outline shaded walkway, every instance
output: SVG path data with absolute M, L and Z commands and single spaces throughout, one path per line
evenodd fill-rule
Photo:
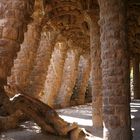
M 0 140 L 68 140 L 68 138 L 66 137 L 59 137 L 52 135 L 48 134 L 46 135 L 40 132 L 42 131 L 40 129 L 35 123 L 31 122 L 26 122 L 22 124 L 21 123 L 21 127 L 15 130 L 11 130 L 7 132 L 3 132 L 0 136 Z M 81 127 L 86 129 L 88 131 L 86 132 L 92 133 L 92 108 L 90 104 L 86 104 L 88 105 L 83 105 L 69 108 L 57 110 L 61 117 L 67 121 L 72 123 L 73 122 L 77 122 Z M 131 107 L 132 129 L 133 131 L 133 140 L 140 140 L 140 100 L 132 100 Z M 90 136 L 86 138 L 88 140 L 93 139 L 92 135 L 90 135 Z M 101 139 L 102 135 L 101 136 L 100 134 L 99 139 Z

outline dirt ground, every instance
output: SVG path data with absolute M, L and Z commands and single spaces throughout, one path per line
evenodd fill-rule
M 2 132 L 0 136 L 0 140 L 69 140 L 69 138 L 67 137 L 60 137 L 49 134 L 43 134 L 38 126 L 33 122 L 28 121 L 26 122 L 21 124 L 20 128 L 12 130 L 10 130 L 6 132 Z M 77 106 L 64 109 L 57 110 L 57 111 L 61 117 L 65 120 L 69 122 L 76 122 L 78 123 L 80 127 L 84 128 L 89 135 L 89 136 L 85 138 L 88 140 L 93 140 L 93 135 L 92 137 L 93 132 L 92 127 L 92 109 L 91 104 L 86 104 L 88 105 Z M 133 136 L 133 140 L 140 140 L 140 100 L 133 100 L 131 104 L 131 110 L 132 126 Z M 97 134 L 97 137 L 94 137 L 94 140 L 102 140 L 102 132 L 100 129 Z

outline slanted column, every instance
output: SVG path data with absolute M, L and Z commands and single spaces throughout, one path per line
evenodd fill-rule
M 37 50 L 39 45 L 41 32 L 41 26 L 37 23 L 34 22 L 28 25 L 28 30 L 26 34 L 25 32 L 25 38 L 23 44 L 21 45 L 21 49 L 19 53 L 18 54 L 17 58 L 14 62 L 14 67 L 12 68 L 11 75 L 12 76 L 8 77 L 8 83 L 11 85 L 15 85 L 20 89 L 22 90 L 28 85 L 29 81 L 29 76 L 33 68 L 35 59 L 36 57 Z
M 78 67 L 80 56 L 78 49 L 69 49 L 67 55 L 67 59 L 66 57 L 64 68 L 62 80 L 61 87 L 57 96 L 56 103 L 56 107 L 66 107 L 70 105 L 70 101 L 73 91 L 73 90 L 76 80 L 78 72 Z
M 67 45 L 65 39 L 64 41 L 58 42 L 56 43 L 54 51 L 51 59 L 51 63 L 49 67 L 48 72 L 45 83 L 44 92 L 44 96 L 42 98 L 43 102 L 48 104 L 49 106 L 54 107 L 56 98 L 60 88 L 62 80 L 64 64 L 65 62 L 67 51 Z
M 90 42 L 91 60 L 91 66 L 92 86 L 92 105 L 93 113 L 92 118 L 94 131 L 97 132 L 94 130 L 98 130 L 102 129 L 103 125 L 102 118 L 102 79 L 101 62 L 101 55 L 100 38 L 100 28 L 98 24 L 99 18 L 99 8 L 91 10 L 90 10 L 88 14 L 89 14 L 90 20 L 90 37 L 91 41 Z
M 37 54 L 34 66 L 29 78 L 30 82 L 28 86 L 27 86 L 25 90 L 27 94 L 37 98 L 40 98 L 42 95 L 42 90 L 43 90 L 46 77 L 49 64 L 50 64 L 50 61 L 54 47 L 57 34 L 55 31 L 46 31 L 48 32 L 43 31 L 41 34 L 41 39 L 37 53 Z
M 21 48 L 19 52 L 15 61 L 14 60 L 14 65 L 11 71 L 11 75 L 7 80 L 11 87 L 16 85 L 19 89 L 24 90 L 24 88 L 28 85 L 29 81 L 29 76 L 33 68 L 35 57 L 36 59 L 36 55 L 40 40 L 42 26 L 41 25 L 42 18 L 43 16 L 42 12 L 43 10 L 42 5 L 43 7 L 43 3 L 36 0 L 34 4 L 34 9 L 35 9 L 32 15 L 33 20 L 28 26 L 27 31 L 24 35 L 24 41 L 22 45 L 21 43 Z
M 130 90 L 129 83 L 130 85 L 129 64 L 129 60 L 126 35 L 126 4 L 125 0 L 97 0 L 99 1 L 100 11 L 100 18 L 101 36 L 100 41 L 101 39 L 101 43 L 102 73 L 103 95 L 103 118 L 104 134 L 103 139 L 106 140 L 129 140 L 131 139 L 130 135 L 131 133 L 130 118 L 130 104 L 129 106 L 130 100 Z
M 30 1 L 32 0 L 18 0 L 12 1 L 14 0 L 10 0 L 4 1 L 6 0 L 1 0 L 0 3 L 1 7 L 0 22 L 0 58 L 1 56 L 0 62 L 1 60 L 0 67 L 0 79 L 2 83 L 2 80 L 5 84 L 7 80 L 6 79 L 7 76 L 10 75 L 10 70 L 13 64 L 13 60 L 16 56 L 17 50 L 18 52 L 20 48 L 20 44 L 23 42 L 24 38 L 24 33 L 27 29 L 27 24 L 30 20 L 30 18 L 33 8 L 34 4 L 33 2 L 34 0 Z
M 80 58 L 78 70 L 78 74 L 75 86 L 73 95 L 72 96 L 71 101 L 72 105 L 80 105 L 85 103 L 85 97 L 86 89 L 88 85 L 88 82 L 90 74 L 91 67 L 90 62 L 90 56 L 89 54 L 85 54 L 80 57 Z
M 6 84 L 7 80 L 7 76 L 11 75 L 10 74 L 10 71 L 13 64 L 13 61 L 16 56 L 17 51 L 19 51 L 20 45 L 23 41 L 24 37 L 24 33 L 26 30 L 28 22 L 29 24 L 31 14 L 33 13 L 34 0 L 10 0 L 1 0 L 0 3 L 0 115 L 2 115 L 4 110 L 4 112 L 5 112 L 10 109 L 11 106 L 7 106 L 9 105 L 8 101 L 8 97 L 3 93 L 3 86 Z
M 139 56 L 138 55 L 134 55 L 133 62 L 133 84 L 134 88 L 133 86 L 134 92 L 134 99 L 140 99 L 140 62 L 139 64 L 140 60 L 139 62 Z

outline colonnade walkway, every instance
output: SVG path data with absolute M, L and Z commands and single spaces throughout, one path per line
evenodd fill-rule
M 20 128 L 1 133 L 0 138 L 0 140 L 68 140 L 68 138 L 66 137 L 59 137 L 52 135 L 48 134 L 46 135 L 40 132 L 42 131 L 40 129 L 35 123 L 28 121 L 24 123 L 22 123 Z M 64 109 L 57 110 L 57 111 L 62 118 L 69 122 L 76 122 L 80 125 L 79 126 L 86 130 L 87 135 L 88 135 L 86 139 L 89 140 L 94 140 L 92 134 L 93 133 L 92 126 L 92 109 L 91 104 L 87 104 L 85 105 L 77 106 Z M 132 100 L 131 105 L 131 111 L 132 125 L 133 136 L 133 140 L 140 140 L 140 100 Z M 100 130 L 98 134 L 97 132 L 97 137 L 94 139 L 97 140 L 102 140 L 102 134 Z

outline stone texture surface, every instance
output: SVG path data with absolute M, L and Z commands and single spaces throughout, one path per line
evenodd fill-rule
M 19 88 L 23 90 L 27 86 L 29 82 L 29 78 L 28 78 L 33 68 L 34 63 L 36 56 L 36 55 L 40 40 L 42 25 L 41 27 L 41 23 L 43 15 L 41 11 L 42 9 L 43 11 L 42 5 L 43 7 L 43 3 L 38 1 L 39 0 L 35 0 L 34 5 L 34 11 L 31 17 L 33 21 L 28 25 L 27 31 L 24 35 L 24 41 L 21 45 L 21 48 L 17 56 L 17 57 L 14 62 L 14 65 L 11 71 L 11 76 L 7 78 L 8 83 L 11 87 L 13 84 L 13 89 L 15 85 Z
M 30 75 L 34 65 L 37 52 L 37 51 L 39 44 L 40 40 L 41 28 L 39 24 L 34 22 L 28 25 L 28 30 L 26 34 L 25 32 L 25 37 L 24 42 L 21 46 L 20 52 L 18 53 L 17 58 L 14 62 L 14 66 L 11 71 L 11 75 L 12 76 L 8 77 L 8 84 L 13 85 L 17 85 L 20 89 L 24 90 L 27 86 L 30 81 L 29 80 L 29 75 Z
M 89 12 L 89 16 L 91 20 L 90 21 L 90 28 L 91 42 L 90 46 L 91 54 L 91 67 L 92 85 L 92 98 L 93 116 L 93 127 L 101 129 L 103 127 L 102 116 L 102 77 L 101 60 L 101 55 L 100 38 L 100 28 L 98 24 L 99 16 L 99 8 L 97 8 Z
M 129 96 L 130 92 L 129 85 L 129 60 L 127 44 L 126 39 L 126 25 L 125 27 L 126 19 L 126 5 L 125 1 L 119 0 L 118 1 L 114 0 L 108 0 L 110 1 L 103 0 L 99 0 L 100 10 L 100 16 L 101 38 L 100 37 L 101 45 L 102 71 L 103 95 L 103 110 L 104 132 L 104 139 L 107 140 L 129 140 L 131 139 L 130 120 L 129 103 L 130 101 Z
M 139 48 L 140 44 L 140 5 L 128 3 L 127 12 L 127 22 L 128 28 L 127 26 L 128 30 L 128 43 L 130 52 L 133 57 L 133 53 L 135 53 L 140 54 L 140 46 Z
M 32 71 L 29 77 L 30 82 L 24 91 L 28 94 L 37 98 L 41 98 L 42 94 L 43 94 L 42 92 L 44 87 L 44 83 L 46 78 L 47 72 L 50 62 L 50 61 L 54 47 L 56 38 L 57 36 L 57 32 L 53 31 L 49 31 L 47 32 L 43 31 L 41 35 L 41 39 L 37 53 L 36 60 L 35 58 L 35 63 Z
M 134 95 L 134 99 L 140 99 L 140 71 L 139 64 L 140 62 L 139 55 L 137 55 L 135 54 L 133 58 L 133 85 Z
M 85 102 L 88 103 L 92 102 L 92 77 L 91 72 L 90 70 L 90 74 L 87 87 L 85 95 Z
M 65 61 L 64 70 L 62 80 L 61 87 L 57 96 L 56 101 L 56 107 L 65 107 L 70 105 L 70 101 L 73 91 L 74 86 L 76 81 L 78 70 L 78 66 L 80 57 L 79 53 L 77 49 L 70 49 L 68 52 L 67 57 Z
M 50 65 L 48 71 L 48 72 L 45 83 L 44 92 L 44 96 L 42 98 L 43 102 L 44 102 L 51 106 L 52 107 L 54 106 L 56 99 L 58 93 L 61 86 L 62 78 L 63 74 L 63 70 L 66 57 L 67 53 L 67 45 L 65 41 L 61 42 L 58 42 L 56 43 L 54 51 L 52 56 Z
M 20 42 L 21 44 L 24 38 L 24 33 L 27 29 L 27 23 L 29 22 L 30 18 L 31 17 L 29 17 L 32 12 L 33 8 L 33 2 L 30 6 L 31 0 L 27 1 L 26 0 L 22 0 L 18 1 L 18 0 L 13 1 L 11 0 L 6 0 L 8 1 L 1 0 L 0 3 L 1 8 L 0 13 L 1 11 L 0 18 L 0 40 L 0 55 L 1 59 L 0 74 L 0 80 L 2 81 L 6 81 L 6 77 L 10 74 L 10 68 L 11 68 L 13 64 L 13 60 L 16 56 L 16 52 L 19 50 Z
M 59 34 L 65 36 L 68 44 L 72 49 L 76 46 L 89 50 L 89 37 L 91 40 L 91 46 L 90 48 L 92 61 L 93 95 L 93 117 L 94 127 L 98 126 L 102 126 L 101 107 L 102 99 L 102 95 L 96 93 L 103 93 L 103 109 L 104 131 L 104 139 L 109 140 L 127 140 L 131 139 L 129 108 L 129 65 L 128 50 L 132 57 L 140 54 L 140 10 L 140 5 L 138 0 L 129 0 L 127 5 L 124 0 L 114 1 L 116 0 L 98 0 L 100 9 L 95 15 L 94 11 L 98 6 L 96 2 L 91 0 L 86 1 L 82 0 L 75 1 L 71 0 L 55 1 L 57 0 L 45 1 L 36 0 L 35 3 L 43 3 L 39 7 L 45 9 L 33 14 L 34 0 L 1 0 L 0 3 L 0 92 L 3 93 L 4 91 L 2 87 L 6 82 L 7 76 L 10 76 L 10 70 L 13 64 L 13 60 L 16 56 L 17 51 L 19 51 L 20 45 L 23 41 L 24 37 L 24 33 L 27 29 L 27 25 L 31 20 L 31 14 L 33 18 L 37 16 L 36 22 L 40 21 L 40 17 L 37 15 L 43 15 L 42 26 L 46 25 L 43 30 L 41 40 L 37 54 L 35 59 L 35 53 L 31 54 L 31 48 L 26 46 L 26 49 L 22 46 L 23 51 L 19 53 L 18 57 L 20 56 L 21 63 L 16 60 L 17 68 L 18 70 L 12 70 L 18 78 L 15 81 L 23 86 L 28 85 L 25 90 L 27 93 L 38 98 L 42 95 L 46 78 L 51 57 L 55 43 L 55 38 L 57 35 L 56 30 L 59 30 Z M 78 69 L 78 56 L 75 62 L 72 65 L 73 59 L 68 61 L 63 71 L 61 66 L 61 72 L 59 76 L 60 81 L 56 85 L 57 91 L 61 81 L 62 80 L 58 101 L 61 107 L 69 105 L 69 103 L 75 83 L 77 75 L 74 69 Z M 32 49 L 37 51 L 38 41 L 33 39 L 35 38 L 39 39 L 40 35 L 38 26 L 34 25 L 30 28 L 35 27 L 38 35 L 32 38 L 26 34 L 25 42 L 27 41 L 26 45 L 31 45 Z M 6 109 L 2 106 L 4 101 L 8 105 L 8 99 L 5 94 L 0 94 L 0 115 Z M 101 53 L 99 47 L 99 28 L 97 24 L 97 16 L 100 11 L 100 22 L 101 40 L 100 38 L 101 46 Z M 87 12 L 92 9 L 90 22 L 87 23 Z M 136 74 L 133 76 L 138 78 L 138 63 L 134 69 Z M 102 58 L 102 75 L 100 67 L 101 62 L 100 53 Z M 55 71 L 50 70 L 52 74 L 49 72 L 51 76 L 55 75 Z M 28 55 L 28 60 L 24 58 L 23 53 Z M 128 12 L 126 16 L 126 6 L 128 6 Z M 22 61 L 27 61 L 21 66 Z M 59 63 L 64 65 L 64 60 Z M 140 91 L 137 87 L 135 92 Z M 126 31 L 126 27 L 128 30 L 128 35 Z M 137 82 L 139 86 L 139 81 L 135 79 Z M 64 76 L 60 76 L 63 72 Z M 25 67 L 31 70 L 24 69 Z M 101 81 L 101 75 L 102 77 L 102 84 Z M 89 34 L 90 30 L 92 34 Z M 74 54 L 72 58 L 76 56 Z M 21 74 L 21 77 L 17 76 Z M 127 46 L 128 42 L 129 49 Z M 22 73 L 21 68 L 24 72 Z M 127 34 L 128 38 L 126 38 Z
M 0 114 L 1 115 L 7 115 L 2 113 L 4 112 L 2 111 L 7 112 L 7 110 L 10 114 L 11 110 L 10 108 L 11 106 L 9 100 L 8 102 L 8 97 L 4 94 L 3 87 L 6 83 L 7 79 L 8 78 L 6 77 L 10 75 L 10 71 L 13 64 L 13 61 L 16 56 L 17 51 L 19 51 L 20 43 L 22 43 L 24 38 L 24 32 L 25 32 L 27 28 L 27 24 L 29 23 L 31 18 L 30 17 L 33 11 L 33 8 L 34 0 L 23 0 L 17 1 L 19 0 L 12 1 L 14 0 L 10 0 L 4 1 L 6 0 L 1 0 L 0 3 L 0 92 L 1 90 L 0 99 L 0 110 L 2 114 Z
M 81 56 L 80 59 L 78 69 L 78 75 L 77 77 L 75 86 L 73 90 L 73 94 L 71 98 L 71 104 L 74 105 L 81 105 L 85 103 L 85 95 L 88 84 L 89 77 L 90 75 L 91 65 L 90 60 L 90 56 L 89 54 L 85 54 L 85 56 Z

